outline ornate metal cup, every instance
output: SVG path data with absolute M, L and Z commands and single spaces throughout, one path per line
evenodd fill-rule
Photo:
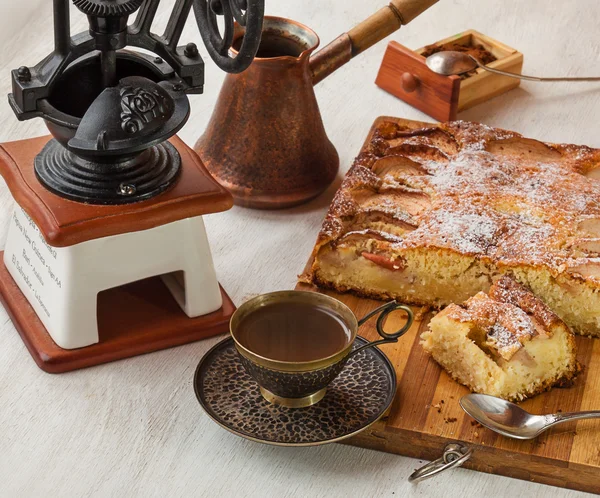
M 243 365 L 248 372 L 258 382 L 262 396 L 272 403 L 294 408 L 306 407 L 315 404 L 325 396 L 327 387 L 340 373 L 350 358 L 364 349 L 382 344 L 395 342 L 408 331 L 413 322 L 413 311 L 407 306 L 393 301 L 379 307 L 358 321 L 350 308 L 335 298 L 314 292 L 296 291 L 281 291 L 261 295 L 246 302 L 233 314 L 230 324 L 230 331 Z M 280 302 L 300 302 L 331 310 L 343 321 L 350 333 L 350 339 L 342 349 L 330 356 L 309 361 L 295 362 L 282 361 L 260 356 L 240 343 L 239 338 L 239 325 L 246 316 L 261 307 Z M 382 339 L 354 349 L 353 344 L 360 326 L 378 314 L 376 325 L 377 330 Z M 403 310 L 407 315 L 406 323 L 401 329 L 391 334 L 384 331 L 383 326 L 388 315 L 397 310 Z

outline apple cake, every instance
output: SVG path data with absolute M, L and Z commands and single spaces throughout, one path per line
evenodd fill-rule
M 563 321 L 527 289 L 507 276 L 503 276 L 492 285 L 488 294 L 480 292 L 466 301 L 463 305 L 451 304 L 431 319 L 428 330 L 421 335 L 421 343 L 425 350 L 456 380 L 475 392 L 492 395 L 513 401 L 519 401 L 549 389 L 553 386 L 570 383 L 580 370 L 576 357 L 576 348 L 573 334 Z
M 600 150 L 584 146 L 550 144 L 526 138 L 517 133 L 468 122 L 429 124 L 393 118 L 379 118 L 333 200 L 315 245 L 312 267 L 302 280 L 342 292 L 351 291 L 365 297 L 388 299 L 440 308 L 453 302 L 463 302 L 480 291 L 487 292 L 494 281 L 505 274 L 530 288 L 575 331 L 583 335 L 600 336 L 600 167 Z

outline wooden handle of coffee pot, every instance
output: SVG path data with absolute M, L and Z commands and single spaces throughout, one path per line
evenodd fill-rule
M 313 83 L 316 84 L 357 55 L 363 52 L 397 30 L 403 25 L 407 24 L 439 0 L 392 0 L 389 5 L 381 9 L 346 33 L 340 36 L 311 57 L 310 63 L 313 75 Z
M 409 23 L 418 16 L 435 4 L 439 0 L 391 0 L 390 5 L 397 10 L 401 17 L 403 26 Z
M 439 0 L 392 0 L 389 5 L 383 8 L 352 29 L 348 32 L 353 48 L 353 57 L 374 45 L 397 30 L 403 25 L 407 24 L 438 1 Z

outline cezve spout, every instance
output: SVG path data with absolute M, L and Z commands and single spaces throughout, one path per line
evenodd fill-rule
M 318 83 L 359 54 L 366 50 L 397 30 L 403 25 L 407 24 L 439 0 L 391 0 L 390 4 L 383 8 L 349 31 L 340 36 L 311 57 L 310 64 L 314 84 Z

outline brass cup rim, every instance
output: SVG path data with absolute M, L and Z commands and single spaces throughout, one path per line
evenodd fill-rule
M 340 301 L 330 296 L 314 292 L 313 291 L 277 291 L 259 295 L 242 304 L 233 314 L 230 321 L 230 334 L 239 353 L 251 361 L 261 366 L 274 370 L 288 372 L 307 372 L 322 369 L 337 363 L 347 356 L 351 351 L 358 332 L 358 320 L 350 308 Z M 289 301 L 298 302 L 298 300 L 315 304 L 320 304 L 337 313 L 350 331 L 350 337 L 346 346 L 339 351 L 327 357 L 309 361 L 293 362 L 278 360 L 261 356 L 248 349 L 238 341 L 235 331 L 240 320 L 256 309 L 271 303 Z

